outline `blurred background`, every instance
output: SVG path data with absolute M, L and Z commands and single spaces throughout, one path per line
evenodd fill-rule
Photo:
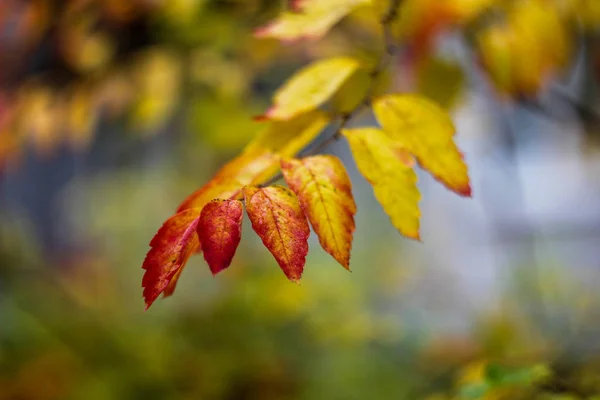
M 174 297 L 156 303 L 147 313 L 141 296 L 142 263 L 151 237 L 182 200 L 238 153 L 261 127 L 251 118 L 265 110 L 275 89 L 297 69 L 318 58 L 346 54 L 373 60 L 381 51 L 380 26 L 369 10 L 359 8 L 321 40 L 286 43 L 253 37 L 252 32 L 289 7 L 284 0 L 0 0 L 0 400 L 50 399 L 592 399 L 600 390 L 600 4 L 597 0 L 405 1 L 404 21 L 395 29 L 401 50 L 390 77 L 391 90 L 421 92 L 449 109 L 458 128 L 457 140 L 469 165 L 474 198 L 459 198 L 424 174 L 420 174 L 423 243 L 410 242 L 395 231 L 355 167 L 345 142 L 336 142 L 325 150 L 343 158 L 352 176 L 358 211 L 350 274 L 338 265 L 319 246 L 313 234 L 302 285 L 291 285 L 245 221 L 242 243 L 231 267 L 214 279 L 201 256 L 190 259 Z M 444 2 L 466 12 L 458 19 L 439 11 Z M 372 115 L 362 114 L 355 124 L 374 123 Z

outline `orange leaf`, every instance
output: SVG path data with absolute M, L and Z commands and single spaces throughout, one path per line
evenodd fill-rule
M 150 243 L 151 250 L 147 253 L 142 268 L 146 270 L 142 282 L 144 288 L 143 295 L 147 309 L 163 291 L 165 291 L 176 277 L 198 245 L 198 237 L 196 231 L 200 209 L 195 208 L 186 210 L 175 215 L 168 219 L 159 230 Z
M 276 91 L 273 97 L 273 106 L 263 115 L 258 119 L 283 120 L 288 120 L 303 113 L 314 110 L 331 98 L 360 67 L 360 61 L 350 57 L 337 57 L 319 60 L 298 71 Z
M 323 112 L 313 111 L 288 121 L 274 121 L 262 131 L 247 145 L 242 154 L 222 167 L 211 181 L 190 195 L 179 207 L 179 212 L 188 208 L 202 207 L 210 201 L 217 198 L 230 199 L 241 198 L 241 187 L 248 185 L 260 186 L 278 173 L 279 167 L 279 160 L 277 156 L 286 157 L 293 157 L 317 136 L 327 124 L 328 118 Z
M 347 269 L 349 269 L 350 252 L 352 244 L 353 233 L 355 229 L 354 215 L 356 211 L 356 206 L 351 192 L 352 186 L 347 173 L 342 163 L 337 157 L 328 155 L 318 155 L 301 159 L 292 159 L 282 160 L 281 164 L 284 177 L 289 187 L 298 197 L 301 205 L 318 237 L 322 247 Z
M 204 257 L 214 275 L 227 268 L 230 264 L 238 246 L 241 238 L 241 228 L 243 213 L 243 207 L 241 201 L 237 200 L 224 200 L 218 199 L 208 203 L 202 210 L 198 224 L 197 230 Z
M 296 196 L 292 191 L 279 185 L 264 188 L 246 187 L 242 190 L 245 197 L 246 209 L 254 230 L 260 237 L 267 248 L 273 255 L 287 277 L 292 281 L 297 281 L 301 278 L 308 249 L 308 238 L 310 234 L 308 223 Z
M 264 180 L 268 179 L 277 172 L 275 171 L 268 173 L 275 166 L 277 166 L 278 160 L 275 155 L 267 151 L 256 154 L 248 154 L 244 153 L 228 163 L 219 170 L 212 180 L 186 198 L 183 203 L 179 206 L 178 211 L 182 211 L 191 208 L 202 208 L 210 201 L 217 198 L 229 199 L 233 199 L 241 197 L 241 188 L 246 185 L 255 184 L 261 184 L 264 176 Z

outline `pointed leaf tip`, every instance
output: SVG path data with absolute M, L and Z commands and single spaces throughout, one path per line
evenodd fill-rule
M 289 120 L 299 115 L 316 109 L 330 99 L 336 92 L 360 67 L 360 62 L 350 57 L 335 57 L 317 61 L 298 71 L 285 83 L 277 90 L 273 98 L 273 104 L 263 116 L 267 119 L 278 120 Z
M 276 185 L 263 188 L 247 187 L 243 189 L 247 213 L 252 224 L 253 229 L 259 236 L 265 246 L 270 251 L 289 280 L 294 281 L 300 280 L 302 275 L 308 250 L 308 238 L 310 234 L 310 228 L 296 196 L 290 189 Z
M 162 292 L 168 289 L 171 294 L 181 271 L 189 258 L 199 247 L 198 237 L 196 233 L 200 209 L 192 208 L 176 214 L 168 219 L 159 230 L 150 243 L 151 248 L 147 254 L 142 267 L 145 271 L 142 281 L 143 293 L 147 310 Z
M 328 155 L 318 155 L 301 159 L 286 159 L 281 161 L 282 172 L 289 187 L 298 197 L 302 208 L 309 220 L 319 239 L 321 246 L 343 266 L 349 270 L 350 254 L 355 227 L 354 216 L 356 212 L 356 206 L 352 194 L 352 186 L 348 175 L 341 161 L 336 157 Z
M 204 257 L 214 275 L 227 268 L 231 263 L 241 239 L 241 229 L 243 213 L 243 206 L 241 201 L 237 200 L 222 200 L 218 199 L 210 202 L 203 208 L 198 222 L 197 231 L 204 255 Z

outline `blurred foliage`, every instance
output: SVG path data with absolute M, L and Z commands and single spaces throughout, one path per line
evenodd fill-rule
M 402 289 L 417 271 L 381 238 L 388 234 L 369 220 L 373 234 L 365 234 L 363 250 L 355 250 L 356 264 L 368 266 L 346 275 L 316 254 L 304 286 L 289 285 L 273 266 L 262 268 L 266 255 L 248 243 L 240 260 L 216 282 L 204 267 L 185 270 L 196 277 L 182 282 L 178 299 L 143 315 L 139 291 L 139 261 L 147 249 L 149 235 L 185 193 L 198 185 L 258 131 L 251 117 L 265 109 L 266 98 L 299 64 L 319 56 L 349 54 L 373 61 L 380 33 L 370 17 L 358 10 L 336 27 L 327 40 L 280 47 L 275 40 L 253 38 L 250 32 L 273 18 L 289 2 L 262 0 L 1 0 L 0 9 L 0 168 L 16 168 L 28 152 L 43 158 L 55 157 L 64 146 L 76 153 L 92 149 L 99 137 L 117 126 L 140 142 L 160 133 L 173 134 L 170 123 L 183 121 L 184 139 L 169 160 L 182 170 L 126 170 L 75 181 L 63 193 L 70 237 L 81 249 L 50 260 L 33 232 L 37 221 L 0 211 L 0 399 L 279 399 L 283 398 L 314 399 L 597 399 L 600 392 L 600 360 L 596 343 L 600 311 L 597 293 L 563 271 L 540 276 L 514 276 L 501 308 L 481 315 L 467 334 L 447 334 L 411 322 L 418 309 L 403 314 L 388 305 L 403 302 Z M 420 91 L 447 107 L 457 107 L 471 81 L 462 63 L 438 50 L 436 40 L 459 27 L 468 39 L 474 56 L 498 93 L 519 105 L 526 96 L 530 102 L 567 76 L 578 51 L 586 52 L 585 86 L 591 97 L 566 98 L 590 132 L 598 132 L 596 88 L 600 73 L 600 3 L 596 0 L 406 1 L 407 13 L 418 16 L 396 28 L 395 34 L 403 39 L 404 56 L 397 62 L 404 72 L 387 78 L 400 90 Z M 451 4 L 457 15 L 437 14 L 441 3 Z

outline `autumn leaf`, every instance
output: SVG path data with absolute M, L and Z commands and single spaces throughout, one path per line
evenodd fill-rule
M 186 210 L 175 215 L 168 219 L 159 230 L 150 243 L 151 250 L 147 253 L 142 268 L 146 270 L 142 279 L 143 293 L 147 310 L 156 299 L 176 278 L 190 256 L 198 246 L 198 237 L 196 230 L 200 209 L 195 208 Z
M 356 212 L 356 206 L 351 192 L 352 186 L 347 173 L 341 161 L 336 157 L 328 155 L 319 155 L 300 159 L 290 159 L 282 160 L 281 164 L 284 177 L 289 187 L 298 197 L 302 207 L 318 237 L 322 247 L 347 269 L 349 269 L 350 252 L 355 228 L 354 216 Z
M 250 185 L 258 186 L 272 178 L 279 170 L 279 157 L 293 157 L 308 144 L 315 139 L 330 120 L 324 113 L 315 110 L 297 117 L 288 121 L 273 121 L 248 144 L 241 155 L 231 161 L 219 170 L 212 180 L 190 195 L 179 207 L 179 211 L 196 207 L 201 208 L 210 201 L 217 198 L 230 199 L 241 198 L 241 190 L 243 186 Z
M 241 239 L 241 228 L 243 213 L 243 209 L 242 202 L 238 200 L 222 200 L 218 199 L 210 202 L 203 207 L 197 227 L 197 232 L 205 259 L 214 275 L 228 267 L 232 260 Z
M 415 156 L 420 165 L 450 189 L 462 196 L 471 196 L 471 190 L 467 168 L 462 155 L 454 141 L 455 128 L 448 114 L 439 106 L 423 97 L 412 95 L 385 95 L 374 100 L 373 107 L 376 116 L 385 133 L 394 145 L 403 147 Z
M 360 66 L 358 61 L 349 57 L 338 57 L 317 61 L 295 73 L 283 86 L 276 91 L 273 100 L 273 106 L 262 116 L 257 119 L 288 120 L 300 114 L 316 109 L 332 97 L 335 93 L 354 73 Z
M 239 197 L 241 193 L 241 188 L 245 185 L 250 184 L 259 176 L 276 164 L 277 160 L 274 154 L 265 151 L 259 154 L 243 154 L 237 157 L 222 167 L 210 181 L 187 197 L 179 207 L 177 211 L 182 211 L 191 208 L 202 208 L 210 201 L 217 198 L 227 199 L 231 199 Z
M 304 38 L 316 39 L 321 37 L 327 33 L 329 29 L 358 6 L 368 4 L 371 0 L 295 0 L 291 11 L 284 12 L 274 21 L 256 30 L 255 37 L 270 37 L 279 39 L 285 41 L 292 41 Z
M 296 196 L 290 189 L 276 185 L 264 188 L 248 187 L 243 188 L 247 213 L 252 224 L 253 229 L 260 237 L 263 243 L 273 255 L 287 277 L 292 281 L 299 281 L 302 275 L 306 256 L 308 252 L 308 238 L 310 234 L 308 223 Z
M 417 178 L 415 173 L 397 153 L 393 144 L 382 130 L 374 128 L 343 129 L 342 133 L 349 142 L 352 153 L 357 166 L 362 175 L 369 181 L 373 188 L 375 196 L 391 220 L 392 224 L 404 235 L 413 239 L 420 240 L 419 227 L 420 212 L 418 205 L 420 198 L 420 194 L 416 185 Z

